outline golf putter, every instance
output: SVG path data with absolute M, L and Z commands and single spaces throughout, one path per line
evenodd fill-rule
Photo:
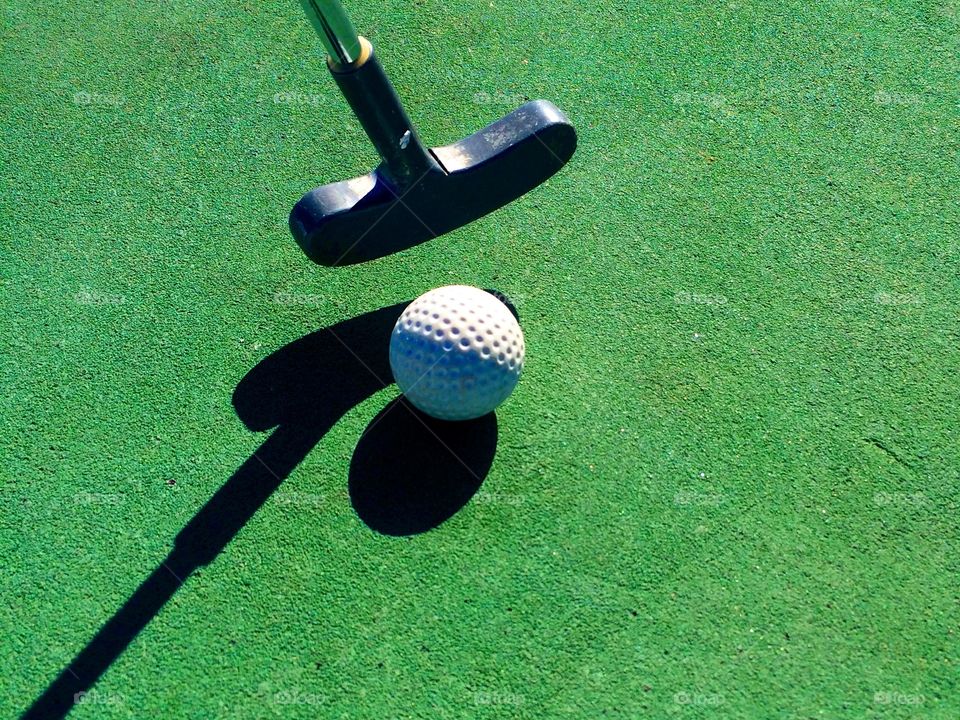
M 573 155 L 578 140 L 574 128 L 559 108 L 545 100 L 530 101 L 483 129 L 453 144 L 428 149 L 423 145 L 396 92 L 379 63 L 367 38 L 359 37 L 338 0 L 302 0 L 303 8 L 325 47 L 330 72 L 382 159 L 378 167 L 366 175 L 317 187 L 304 195 L 291 212 L 289 223 L 292 234 L 310 259 L 326 266 L 348 265 L 371 260 L 415 246 L 477 219 L 523 195 L 557 172 Z

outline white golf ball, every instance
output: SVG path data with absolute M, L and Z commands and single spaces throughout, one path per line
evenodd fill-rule
M 395 381 L 410 403 L 431 416 L 445 420 L 465 420 L 480 417 L 494 410 L 510 395 L 517 383 L 523 367 L 525 348 L 522 330 L 507 306 L 492 294 L 474 287 L 454 285 L 434 289 L 422 295 L 407 306 L 395 325 L 390 341 L 389 358 Z

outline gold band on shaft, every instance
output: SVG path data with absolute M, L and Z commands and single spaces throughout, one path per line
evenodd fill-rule
M 330 71 L 336 73 L 344 73 L 351 72 L 359 68 L 365 64 L 373 54 L 373 48 L 371 42 L 366 38 L 362 36 L 358 36 L 360 47 L 360 53 L 356 60 L 347 64 L 341 64 L 328 55 L 327 62 Z

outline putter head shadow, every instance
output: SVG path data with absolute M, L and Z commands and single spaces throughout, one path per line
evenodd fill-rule
M 290 215 L 290 230 L 300 246 L 313 261 L 326 266 L 348 265 L 379 258 L 411 247 L 455 229 L 497 209 L 535 188 L 563 167 L 576 150 L 577 136 L 572 124 L 556 106 L 545 100 L 530 101 L 496 122 L 454 144 L 429 150 L 435 163 L 419 180 L 403 186 L 392 182 L 384 164 L 365 176 L 314 188 L 297 203 Z

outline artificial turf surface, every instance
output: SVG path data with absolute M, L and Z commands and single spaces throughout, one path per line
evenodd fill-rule
M 114 662 L 95 652 L 105 672 L 70 717 L 299 718 L 620 717 L 957 718 L 958 697 L 958 433 L 960 6 L 956 0 L 898 2 L 540 3 L 477 0 L 347 3 L 357 27 L 371 39 L 427 143 L 445 144 L 471 133 L 530 97 L 554 100 L 579 128 L 580 146 L 570 165 L 531 195 L 448 236 L 369 264 L 333 270 L 310 265 L 287 234 L 286 213 L 307 188 L 367 172 L 377 159 L 323 67 L 318 44 L 296 3 L 133 2 L 61 5 L 8 0 L 0 13 L 0 229 L 3 239 L 3 481 L 0 717 L 23 714 L 132 597 L 144 627 Z M 335 325 L 363 340 L 380 310 L 452 282 L 498 289 L 514 300 L 526 334 L 529 360 L 516 394 L 472 437 L 451 440 L 486 477 L 479 488 L 397 409 L 359 440 L 397 393 L 372 381 L 318 329 Z M 416 496 L 419 481 L 441 496 L 447 480 L 465 506 L 446 519 L 389 511 L 397 491 Z M 159 586 L 173 595 L 155 614 L 133 594 L 156 569 Z M 161 562 L 192 573 L 175 593 Z M 426 466 L 403 464 L 404 450 Z

